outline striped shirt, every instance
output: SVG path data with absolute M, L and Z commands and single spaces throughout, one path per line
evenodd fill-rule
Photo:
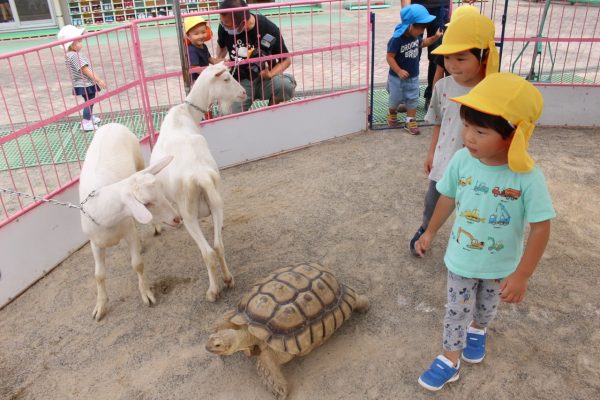
M 95 82 L 86 76 L 81 71 L 83 67 L 88 66 L 89 68 L 89 61 L 85 55 L 79 52 L 69 51 L 66 55 L 66 65 L 70 72 L 74 87 L 85 87 L 94 86 Z

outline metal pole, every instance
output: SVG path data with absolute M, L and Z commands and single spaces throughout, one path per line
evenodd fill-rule
M 502 17 L 502 18 L 501 40 L 499 45 L 500 49 L 499 54 L 499 71 L 501 68 L 502 59 L 504 44 L 505 33 L 507 14 L 508 4 L 508 0 L 505 0 L 504 9 Z
M 529 73 L 526 78 L 528 80 L 535 80 L 539 81 L 541 74 L 541 65 L 536 75 L 535 69 L 536 65 L 535 65 L 538 55 L 542 53 L 542 49 L 543 45 L 542 42 L 538 42 L 536 41 L 534 45 L 534 50 L 533 52 L 531 65 Z M 545 3 L 544 8 L 541 19 L 536 38 L 543 38 L 543 31 L 547 15 L 550 5 L 550 0 L 546 0 Z
M 191 86 L 191 81 L 189 71 L 189 58 L 187 50 L 185 46 L 185 39 L 183 29 L 183 21 L 181 16 L 181 12 L 179 0 L 173 0 L 173 11 L 175 18 L 175 25 L 177 33 L 179 50 L 180 60 L 181 64 L 184 87 L 186 95 L 189 93 Z
M 375 14 L 372 12 L 370 12 L 371 32 L 371 72 L 370 77 L 371 81 L 370 90 L 370 102 L 368 119 L 369 125 L 369 129 L 372 130 L 373 128 L 373 116 L 374 110 L 373 112 L 374 96 L 374 65 L 375 43 Z

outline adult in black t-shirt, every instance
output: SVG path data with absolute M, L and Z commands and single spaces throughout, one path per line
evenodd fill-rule
M 235 12 L 220 12 L 221 22 L 218 31 L 218 57 L 223 58 L 228 54 L 230 59 L 236 63 L 240 63 L 250 59 L 286 53 L 288 50 L 278 27 L 263 15 L 253 14 L 248 11 L 243 10 Z M 243 103 L 233 104 L 232 112 L 247 111 L 255 99 L 269 100 L 269 104 L 276 104 L 291 99 L 295 92 L 296 82 L 293 75 L 283 73 L 291 64 L 291 58 L 283 57 L 237 65 L 232 68 L 232 74 L 246 90 L 247 98 Z M 245 0 L 225 0 L 220 3 L 219 10 L 235 8 L 247 7 Z

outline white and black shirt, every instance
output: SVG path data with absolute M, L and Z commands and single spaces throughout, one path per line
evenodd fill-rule
M 250 30 L 242 32 L 238 35 L 229 35 L 222 26 L 219 26 L 218 33 L 218 45 L 223 48 L 227 48 L 231 60 L 239 62 L 251 58 L 277 54 L 288 53 L 288 50 L 282 37 L 279 28 L 272 22 L 264 16 L 259 14 L 253 14 L 256 22 L 254 27 Z M 232 72 L 236 80 L 249 79 L 253 80 L 258 78 L 258 73 L 262 68 L 257 64 L 246 64 L 233 69 Z M 260 41 L 266 34 L 270 34 L 275 39 L 268 48 L 264 46 L 259 46 Z M 271 60 L 271 68 L 281 62 L 284 58 Z
M 66 65 L 70 72 L 74 87 L 87 87 L 96 85 L 93 81 L 82 73 L 82 68 L 89 65 L 89 61 L 85 55 L 79 52 L 69 51 L 66 55 Z

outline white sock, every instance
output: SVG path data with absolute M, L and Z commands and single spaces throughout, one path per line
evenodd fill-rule
M 475 328 L 471 326 L 469 326 L 467 332 L 470 333 L 475 333 L 481 335 L 485 335 L 486 331 L 486 328 L 482 329 Z
M 439 355 L 437 358 L 445 364 L 449 366 L 450 367 L 458 369 L 460 366 L 460 358 L 456 366 L 454 366 L 454 363 L 446 357 L 443 355 Z

